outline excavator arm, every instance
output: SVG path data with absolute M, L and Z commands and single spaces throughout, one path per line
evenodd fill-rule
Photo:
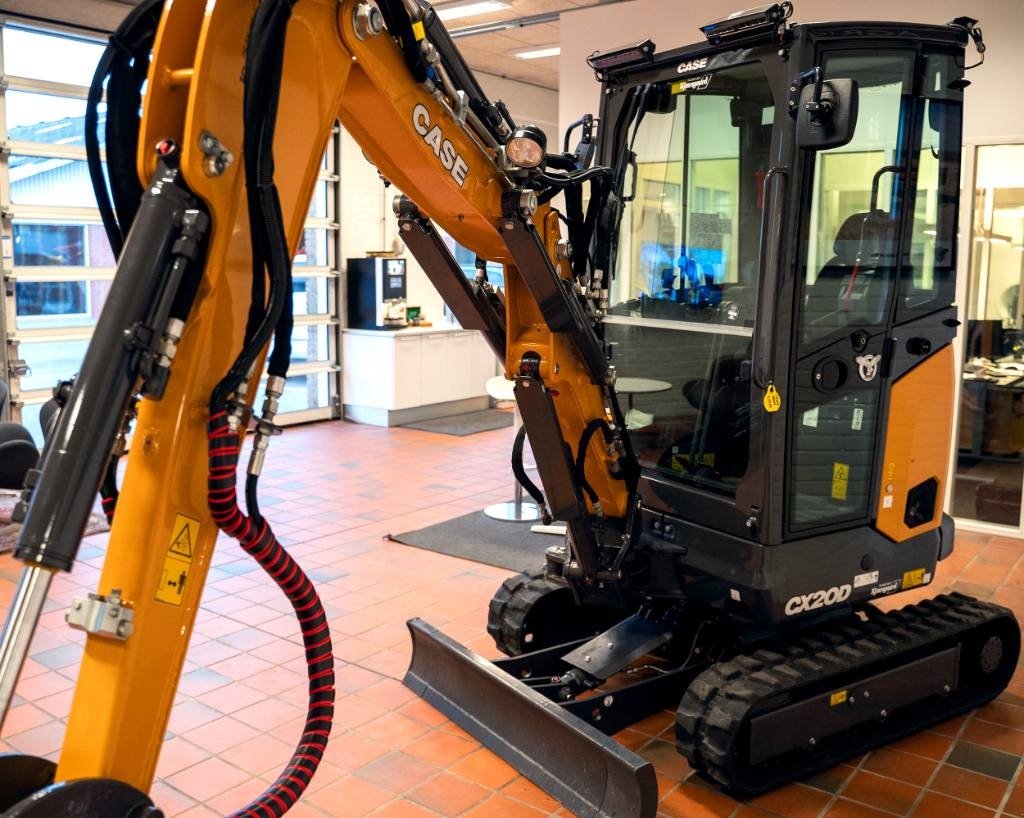
M 114 204 L 105 208 L 108 233 L 123 241 L 117 275 L 80 373 L 63 391 L 64 411 L 22 498 L 23 527 L 16 554 L 26 567 L 0 639 L 0 725 L 7 710 L 52 578 L 72 568 L 87 516 L 102 483 L 114 520 L 96 593 L 74 601 L 68 621 L 88 634 L 66 735 L 57 764 L 12 756 L 0 760 L 0 816 L 13 818 L 91 804 L 89 815 L 156 815 L 147 798 L 218 534 L 225 531 L 262 564 L 290 598 L 302 625 L 310 676 L 310 714 L 295 757 L 277 782 L 242 814 L 284 814 L 306 787 L 326 744 L 333 699 L 333 663 L 327 622 L 312 585 L 280 547 L 258 508 L 256 486 L 285 376 L 290 325 L 290 265 L 331 130 L 339 119 L 384 177 L 403 192 L 396 205 L 402 235 L 464 327 L 480 329 L 516 383 L 516 393 L 535 453 L 550 515 L 569 525 L 567 571 L 595 589 L 623 551 L 635 471 L 599 326 L 601 283 L 576 262 L 588 249 L 567 247 L 551 197 L 600 177 L 604 169 L 577 167 L 567 155 L 529 167 L 515 165 L 505 144 L 524 135 L 500 105 L 488 101 L 430 7 L 420 0 L 299 0 L 173 0 L 162 7 L 144 2 L 112 41 L 114 51 L 133 43 L 135 76 L 151 50 L 138 138 L 107 145 Z M 506 293 L 466 279 L 437 235 L 439 228 L 486 260 L 506 265 Z M 136 409 L 137 419 L 116 507 L 110 490 L 111 455 Z M 254 431 L 243 513 L 234 489 L 242 438 Z M 258 417 L 250 413 L 272 335 L 267 398 Z M 124 195 L 134 185 L 123 151 L 137 142 L 138 191 Z M 118 84 L 110 79 L 108 120 L 118 120 Z

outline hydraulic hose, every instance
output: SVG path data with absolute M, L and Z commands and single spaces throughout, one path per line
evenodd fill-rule
M 85 141 L 88 171 L 105 231 L 115 257 L 119 257 L 126 237 L 137 210 L 142 191 L 135 166 L 138 141 L 141 88 L 146 76 L 150 52 L 163 6 L 162 0 L 143 0 L 126 17 L 111 36 L 94 73 L 87 98 L 85 117 Z M 108 104 L 106 127 L 106 144 L 116 146 L 108 158 L 107 169 L 110 179 L 110 187 L 104 173 L 98 138 L 98 108 L 106 85 Z
M 513 473 L 516 479 L 536 503 L 540 512 L 542 523 L 546 525 L 550 523 L 552 518 L 541 490 L 529 477 L 524 466 L 524 447 L 526 439 L 526 426 L 521 426 L 516 434 L 513 445 L 511 463 Z
M 250 218 L 250 228 L 254 278 L 263 278 L 265 268 L 270 274 L 270 290 L 266 305 L 259 318 L 255 318 L 256 308 L 251 312 L 244 347 L 228 373 L 215 388 L 211 398 L 211 412 L 225 407 L 230 395 L 246 377 L 278 326 L 285 306 L 290 300 L 290 265 L 279 198 L 273 179 L 273 143 L 284 54 L 285 33 L 295 0 L 279 0 L 258 5 L 251 25 L 245 67 L 243 150 Z M 275 354 L 271 357 L 268 374 L 285 374 L 290 350 L 279 349 L 289 344 L 275 344 Z
M 236 473 L 240 448 L 238 432 L 232 429 L 226 412 L 220 411 L 211 415 L 208 424 L 208 505 L 215 524 L 240 544 L 274 580 L 292 604 L 300 625 L 308 669 L 308 703 L 307 715 L 301 738 L 287 766 L 269 788 L 251 803 L 231 814 L 230 818 L 280 818 L 296 803 L 309 784 L 323 756 L 330 733 L 334 710 L 335 688 L 331 638 L 325 612 L 315 588 L 301 568 L 280 544 L 266 521 L 257 522 L 242 513 L 237 504 Z
M 104 229 L 115 258 L 120 258 L 128 231 L 137 212 L 142 191 L 135 168 L 138 139 L 141 87 L 146 78 L 150 52 L 163 5 L 162 0 L 143 0 L 127 16 L 111 36 L 94 72 L 86 102 L 85 123 L 85 139 L 87 166 Z M 100 488 L 102 507 L 108 523 L 112 523 L 118 498 L 117 469 L 119 457 L 114 456 L 111 460 Z M 119 146 L 107 159 L 107 172 L 112 180 L 109 188 L 100 151 L 98 133 L 99 119 L 98 108 L 106 86 L 107 96 L 106 144 Z
M 243 154 L 251 236 L 253 298 L 242 348 L 226 376 L 215 387 L 210 397 L 208 503 L 215 524 L 240 544 L 276 582 L 292 604 L 300 624 L 308 668 L 308 707 L 304 730 L 290 761 L 274 783 L 253 802 L 232 814 L 231 818 L 280 818 L 300 799 L 321 761 L 330 735 L 335 699 L 335 679 L 331 637 L 324 609 L 313 584 L 276 538 L 258 506 L 258 468 L 247 476 L 245 487 L 247 517 L 238 506 L 236 479 L 240 442 L 237 420 L 245 408 L 233 404 L 228 415 L 229 397 L 243 398 L 241 386 L 250 376 L 261 353 L 273 335 L 275 344 L 268 362 L 268 383 L 278 380 L 282 389 L 291 353 L 291 265 L 280 202 L 274 179 L 273 143 L 280 90 L 287 26 L 295 0 L 266 0 L 257 7 L 251 23 L 245 65 Z M 263 277 L 270 278 L 265 304 Z M 265 416 L 262 426 L 272 422 Z
M 589 422 L 581 436 L 575 462 L 575 468 L 577 479 L 589 498 L 592 504 L 599 507 L 599 496 L 587 479 L 585 470 L 587 449 L 594 434 L 600 429 L 603 433 L 606 443 L 610 443 L 615 439 L 610 427 L 604 419 L 598 418 Z

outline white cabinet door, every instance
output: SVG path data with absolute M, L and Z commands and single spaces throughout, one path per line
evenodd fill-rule
M 343 399 L 346 404 L 378 408 L 393 408 L 395 401 L 395 344 L 392 336 L 343 333 Z
M 472 354 L 470 360 L 470 368 L 472 372 L 472 377 L 479 391 L 472 393 L 475 395 L 486 394 L 485 385 L 488 379 L 497 374 L 503 374 L 504 362 L 499 362 L 494 352 L 484 339 L 481 333 L 475 332 L 473 338 Z
M 401 409 L 419 406 L 425 402 L 422 398 L 423 362 L 423 336 L 403 336 L 399 335 L 394 337 L 395 352 L 394 357 L 394 403 L 388 409 Z
M 451 337 L 449 333 L 433 333 L 422 336 L 422 369 L 420 375 L 421 385 L 421 405 L 429 405 L 457 399 L 452 389 L 453 374 L 460 366 L 458 359 L 452 355 L 450 345 Z
M 453 365 L 451 375 L 451 387 L 452 399 L 465 399 L 482 393 L 483 387 L 481 383 L 475 383 L 473 361 L 475 332 L 462 331 L 453 333 L 450 339 L 450 348 Z

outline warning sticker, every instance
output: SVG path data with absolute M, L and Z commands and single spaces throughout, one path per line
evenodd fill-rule
M 925 568 L 922 568 L 911 571 L 904 572 L 901 588 L 904 589 L 912 588 L 924 584 L 925 580 Z
M 200 529 L 200 521 L 178 513 L 175 518 L 156 594 L 156 600 L 178 606 L 182 604 L 183 595 L 191 566 L 195 546 Z
M 819 407 L 815 407 L 805 411 L 803 415 L 803 425 L 817 429 L 819 416 Z
M 834 707 L 846 702 L 848 698 L 848 690 L 843 690 L 841 691 L 835 692 L 830 695 L 830 706 Z
M 831 498 L 840 501 L 845 501 L 847 497 L 850 469 L 849 464 L 838 462 L 833 462 L 833 468 L 831 490 Z

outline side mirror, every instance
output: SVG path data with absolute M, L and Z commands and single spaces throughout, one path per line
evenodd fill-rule
M 796 138 L 798 146 L 815 149 L 840 147 L 850 142 L 856 127 L 858 108 L 858 86 L 856 81 L 851 79 L 836 79 L 822 82 L 819 78 L 818 82 L 802 87 L 797 115 Z

